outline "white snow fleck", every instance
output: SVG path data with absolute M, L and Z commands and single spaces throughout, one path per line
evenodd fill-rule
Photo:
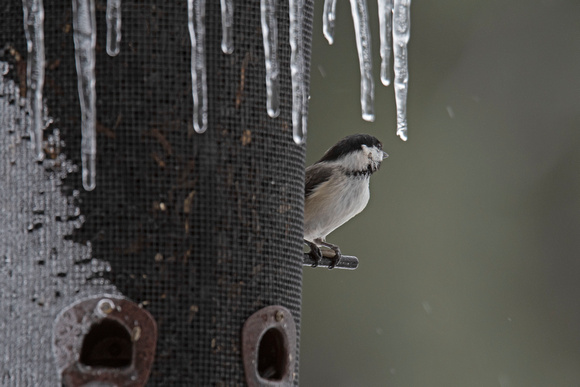
M 95 56 L 96 34 L 95 7 L 94 0 L 72 0 L 75 52 L 75 57 L 81 113 L 82 136 L 81 149 L 83 186 L 88 192 L 96 187 L 96 102 L 95 79 Z
M 107 0 L 106 17 L 107 26 L 106 47 L 107 54 L 110 56 L 114 56 L 118 55 L 120 51 L 121 33 L 121 0 Z
M 278 46 L 278 35 L 276 14 L 277 8 L 277 0 L 261 0 L 260 11 L 261 9 L 261 26 L 263 39 L 265 58 L 266 78 L 267 100 L 267 111 L 269 116 L 273 118 L 277 117 L 280 113 L 279 86 L 279 68 L 277 52 Z
M 36 156 L 40 160 L 44 159 L 43 142 L 43 132 L 44 128 L 43 115 L 43 89 L 45 74 L 44 24 L 44 12 L 42 0 L 23 0 L 24 27 L 27 43 L 28 58 L 27 59 L 27 88 L 28 98 L 30 102 L 30 110 L 32 114 L 32 128 L 31 135 L 36 152 Z
M 509 387 L 513 384 L 511 384 L 509 376 L 505 375 L 499 375 L 498 377 L 498 381 L 500 385 L 500 387 Z
M 451 106 L 447 106 L 446 109 L 450 118 L 452 119 L 456 116 L 455 115 L 453 108 Z
M 208 118 L 207 75 L 205 56 L 205 0 L 187 0 L 188 8 L 188 26 L 191 42 L 191 67 L 192 85 L 193 107 L 193 120 L 194 128 L 197 133 L 204 133 L 207 129 Z

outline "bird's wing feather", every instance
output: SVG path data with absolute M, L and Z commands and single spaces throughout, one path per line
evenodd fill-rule
M 332 167 L 324 163 L 317 163 L 307 168 L 305 174 L 305 198 L 309 197 L 316 189 L 319 186 L 323 183 L 329 180 L 332 175 Z

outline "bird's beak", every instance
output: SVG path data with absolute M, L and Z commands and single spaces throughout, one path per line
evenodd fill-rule
M 389 157 L 389 156 L 384 150 L 383 153 L 383 160 Z

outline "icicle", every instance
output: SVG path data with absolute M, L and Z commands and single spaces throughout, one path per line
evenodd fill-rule
M 265 56 L 266 78 L 267 100 L 267 111 L 270 117 L 274 118 L 278 116 L 280 112 L 279 107 L 279 69 L 277 52 L 278 42 L 278 37 L 276 13 L 277 7 L 277 0 L 261 0 L 261 23 Z
M 394 62 L 394 80 L 395 98 L 397 110 L 397 134 L 402 140 L 407 141 L 407 125 L 406 110 L 408 79 L 408 63 L 407 46 L 410 36 L 410 8 L 411 0 L 394 0 L 393 17 L 393 40 Z
M 233 0 L 221 0 L 221 9 L 222 31 L 222 40 L 221 47 L 223 52 L 227 54 L 231 54 L 234 50 L 233 41 L 233 17 L 234 9 Z
M 293 132 L 293 138 L 296 144 L 302 144 L 305 140 L 307 129 L 307 119 L 306 115 L 307 97 L 305 94 L 304 75 L 304 64 L 303 41 L 302 29 L 304 0 L 289 0 L 289 19 L 290 23 L 289 34 L 291 49 L 291 67 L 292 89 L 293 103 L 292 110 Z
M 89 191 L 94 189 L 96 185 L 96 102 L 95 79 L 95 56 L 96 34 L 95 7 L 94 0 L 73 0 L 73 22 L 76 64 L 81 115 L 82 137 L 81 149 L 82 153 L 82 179 L 85 190 Z
M 28 53 L 27 62 L 27 91 L 32 113 L 32 126 L 31 135 L 38 159 L 40 160 L 44 159 L 43 142 L 43 132 L 44 128 L 43 117 L 43 89 L 45 73 L 44 24 L 44 12 L 42 0 L 23 0 L 24 27 L 27 43 L 27 49 Z
M 361 98 L 362 118 L 367 121 L 374 121 L 374 82 L 372 74 L 372 61 L 368 14 L 366 0 L 350 0 L 351 8 L 357 46 L 361 76 Z
M 191 42 L 191 70 L 192 82 L 193 108 L 193 120 L 194 128 L 197 133 L 202 133 L 206 131 L 208 118 L 207 103 L 207 87 L 205 55 L 205 0 L 187 0 L 188 6 L 188 25 Z
M 378 0 L 378 7 L 380 31 L 380 44 L 381 66 L 380 78 L 383 85 L 387 86 L 391 84 L 390 75 L 390 70 L 389 65 L 392 48 L 392 38 L 391 34 L 392 26 L 393 0 Z
M 106 17 L 107 25 L 106 48 L 107 54 L 110 56 L 114 56 L 118 55 L 120 51 L 121 33 L 121 0 L 107 0 Z
M 324 4 L 323 17 L 323 33 L 329 44 L 332 45 L 334 40 L 334 29 L 336 17 L 336 0 L 325 0 Z

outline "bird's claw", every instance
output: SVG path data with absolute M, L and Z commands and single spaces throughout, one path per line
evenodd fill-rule
M 333 269 L 340 261 L 342 256 L 340 248 L 336 245 L 334 245 L 318 239 L 314 242 L 311 242 L 305 239 L 304 241 L 310 248 L 309 254 L 313 261 L 312 267 L 317 267 L 324 256 L 325 256 L 332 262 L 328 265 L 328 269 Z M 334 256 L 330 256 L 330 258 L 327 254 L 323 254 L 318 244 L 326 247 L 334 252 Z M 325 250 L 325 253 L 331 251 Z
M 312 265 L 312 267 L 317 267 L 322 258 L 322 253 L 319 247 L 314 245 L 311 247 L 310 253 L 309 253 L 312 258 L 314 262 Z
M 333 269 L 339 262 L 342 256 L 340 249 L 337 247 L 335 248 L 333 248 L 335 255 L 332 259 L 332 261 L 330 265 L 329 264 L 328 269 Z

